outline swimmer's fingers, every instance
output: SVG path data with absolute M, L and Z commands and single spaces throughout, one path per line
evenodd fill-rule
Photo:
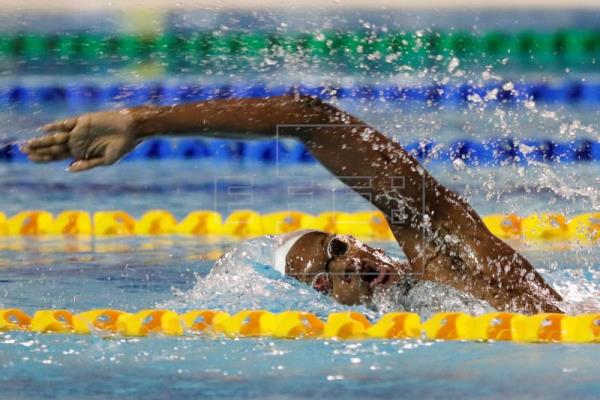
M 26 145 L 22 147 L 23 152 L 27 155 L 30 160 L 38 163 L 45 162 L 57 161 L 66 159 L 71 157 L 71 155 L 67 143 L 63 143 L 42 147 L 38 147 L 30 146 Z
M 29 160 L 33 161 L 37 163 L 51 162 L 52 161 L 50 157 L 48 156 L 42 156 L 34 154 L 29 154 L 28 156 Z
M 43 136 L 29 140 L 22 148 L 23 151 L 28 154 L 40 149 L 48 148 L 49 147 L 63 145 L 67 145 L 71 133 L 65 132 L 59 132 Z
M 59 145 L 54 145 L 46 147 L 34 149 L 30 149 L 30 150 L 26 152 L 31 159 L 31 156 L 45 157 L 49 157 L 54 160 L 61 160 L 67 158 L 71 156 L 69 148 L 66 144 L 61 144 Z
M 30 160 L 37 163 L 48 163 L 65 159 L 70 158 L 70 155 L 66 154 L 61 156 L 53 156 L 45 155 L 33 154 L 29 154 L 28 156 L 29 160 Z
M 47 133 L 58 132 L 68 132 L 72 130 L 77 124 L 78 118 L 71 118 L 63 120 L 56 121 L 43 126 L 41 129 Z
M 72 118 L 66 120 L 54 122 L 45 126 L 41 129 L 49 134 L 42 136 L 30 140 L 21 147 L 21 150 L 26 154 L 31 155 L 35 153 L 39 156 L 47 156 L 60 155 L 63 159 L 64 148 L 67 148 L 71 130 L 77 125 L 77 118 Z
M 70 165 L 68 169 L 71 172 L 80 172 L 88 170 L 102 165 L 106 165 L 104 158 L 100 157 L 97 158 L 77 160 Z

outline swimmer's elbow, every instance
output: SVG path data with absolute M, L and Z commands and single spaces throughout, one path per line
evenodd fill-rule
M 300 106 L 309 108 L 311 109 L 324 107 L 325 103 L 318 97 L 316 96 L 297 93 L 291 93 L 282 97 L 287 101 L 292 102 Z
M 339 114 L 344 113 L 336 107 L 323 101 L 323 100 L 316 96 L 301 94 L 291 94 L 286 96 L 285 95 L 286 101 L 291 102 L 300 108 L 299 113 L 307 122 L 314 123 L 320 123 L 324 124 L 336 122 L 339 118 Z
M 330 124 L 337 124 L 340 120 L 340 115 L 345 114 L 334 106 L 326 103 L 318 97 L 296 93 L 274 98 L 275 104 L 280 110 L 278 123 L 281 125 L 287 125 L 285 130 L 279 133 L 288 137 L 301 140 L 302 141 L 313 140 L 322 133 L 323 129 L 314 129 L 314 127 L 319 125 L 326 126 Z

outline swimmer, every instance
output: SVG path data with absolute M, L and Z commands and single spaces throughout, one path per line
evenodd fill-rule
M 459 196 L 442 185 L 396 142 L 349 114 L 316 98 L 300 95 L 291 95 L 259 99 L 223 99 L 163 107 L 145 106 L 117 111 L 96 112 L 52 123 L 43 127 L 46 135 L 30 140 L 22 149 L 34 162 L 49 162 L 72 158 L 69 171 L 78 172 L 115 163 L 146 138 L 157 135 L 197 135 L 224 138 L 292 138 L 300 141 L 325 168 L 383 212 L 398 243 L 407 257 L 407 262 L 395 261 L 380 250 L 367 246 L 351 236 L 330 234 L 318 231 L 303 231 L 279 237 L 280 246 L 275 255 L 275 267 L 282 272 L 303 282 L 347 305 L 368 304 L 375 293 L 388 287 L 416 280 L 426 280 L 450 286 L 485 301 L 498 310 L 529 313 L 560 312 L 561 296 L 548 284 L 526 259 L 504 242 L 491 234 L 475 211 Z

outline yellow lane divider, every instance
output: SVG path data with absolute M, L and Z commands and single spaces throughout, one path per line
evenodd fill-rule
M 528 316 L 505 312 L 494 312 L 478 316 L 457 312 L 444 312 L 435 314 L 423 323 L 416 313 L 394 312 L 385 314 L 374 322 L 370 322 L 363 314 L 351 311 L 330 313 L 325 321 L 308 312 L 290 310 L 278 313 L 261 310 L 243 310 L 233 315 L 217 310 L 195 310 L 180 314 L 168 310 L 152 309 L 131 313 L 109 309 L 96 309 L 74 314 L 67 310 L 38 310 L 31 317 L 19 309 L 0 309 L 0 331 L 27 331 L 37 333 L 87 334 L 104 334 L 134 337 L 153 335 L 179 336 L 201 334 L 211 337 L 217 336 L 232 337 L 266 337 L 288 339 L 312 338 L 319 339 L 410 339 L 488 341 L 547 342 L 584 343 L 600 343 L 600 313 L 571 316 L 562 314 L 545 313 Z
M 137 235 L 145 236 L 166 235 L 192 235 L 197 236 L 212 235 L 245 238 L 268 234 L 279 234 L 302 229 L 316 229 L 343 234 L 349 234 L 362 238 L 381 240 L 393 240 L 393 236 L 383 214 L 376 211 L 368 211 L 349 213 L 329 211 L 315 215 L 294 211 L 286 211 L 262 214 L 252 210 L 236 210 L 225 217 L 215 211 L 201 210 L 191 212 L 179 221 L 167 210 L 150 210 L 137 219 L 122 210 L 100 211 L 93 213 L 76 210 L 67 210 L 55 215 L 45 210 L 30 210 L 17 213 L 9 217 L 0 212 L 0 236 L 62 235 L 103 237 Z M 484 222 L 493 234 L 503 239 L 534 241 L 575 241 L 581 243 L 592 243 L 600 241 L 600 212 L 581 214 L 569 217 L 559 213 L 539 213 L 521 217 L 515 214 L 496 214 L 483 217 Z

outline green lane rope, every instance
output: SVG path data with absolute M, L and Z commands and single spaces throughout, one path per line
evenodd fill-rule
M 38 34 L 28 33 L 0 35 L 0 60 L 11 60 L 29 63 L 58 61 L 64 63 L 136 62 L 157 61 L 172 64 L 188 63 L 192 64 L 210 61 L 262 61 L 266 56 L 285 62 L 286 56 L 303 57 L 320 65 L 326 62 L 351 68 L 364 66 L 379 67 L 409 66 L 414 67 L 430 66 L 453 57 L 459 58 L 463 64 L 502 65 L 505 58 L 510 59 L 512 65 L 538 68 L 557 67 L 600 69 L 600 30 L 565 29 L 553 32 L 522 31 L 513 33 L 498 31 L 475 33 L 468 31 L 411 33 L 397 32 L 374 33 L 364 32 L 337 32 L 333 31 L 290 34 L 282 34 L 259 32 L 246 33 L 236 32 L 224 34 L 201 32 L 183 34 L 169 33 L 151 35 L 78 33 L 70 34 Z

